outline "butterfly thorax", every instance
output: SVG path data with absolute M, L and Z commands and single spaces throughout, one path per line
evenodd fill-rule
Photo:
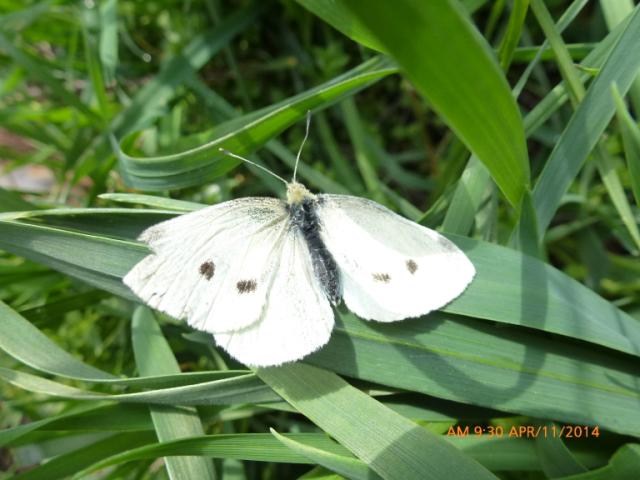
M 300 204 L 306 199 L 314 199 L 317 197 L 309 191 L 303 184 L 294 181 L 287 184 L 287 202 L 289 205 Z
M 323 242 L 321 232 L 322 226 L 317 209 L 319 201 L 318 197 L 309 192 L 303 185 L 295 182 L 288 185 L 287 192 L 288 208 L 292 227 L 298 230 L 306 242 L 312 262 L 314 273 L 330 302 L 335 305 L 339 303 L 341 295 L 341 285 L 339 271 L 335 260 Z

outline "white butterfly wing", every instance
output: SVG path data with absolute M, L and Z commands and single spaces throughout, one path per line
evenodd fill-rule
M 244 364 L 259 367 L 273 366 L 300 359 L 318 349 L 329 341 L 334 322 L 334 316 L 328 300 L 314 272 L 308 247 L 300 231 L 296 228 L 290 228 L 277 254 L 280 262 L 271 287 L 267 294 L 266 305 L 260 320 L 243 329 L 231 332 L 214 334 L 215 342 Z
M 321 224 L 321 237 L 336 261 L 340 272 L 344 300 L 347 307 L 362 318 L 386 322 L 421 316 L 446 304 L 463 292 L 475 275 L 475 269 L 467 257 L 455 244 L 436 232 L 405 219 L 373 201 L 352 196 L 324 194 L 318 196 L 318 214 Z
M 155 225 L 144 231 L 138 239 L 148 244 L 153 252 L 134 267 L 123 280 L 146 304 L 179 319 L 186 319 L 191 326 L 211 333 L 238 329 L 250 325 L 259 319 L 265 306 L 266 296 L 274 279 L 280 249 L 288 226 L 288 212 L 283 201 L 270 198 L 242 198 L 202 209 Z

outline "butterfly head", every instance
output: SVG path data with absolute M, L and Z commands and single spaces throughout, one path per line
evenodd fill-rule
M 292 204 L 297 204 L 302 203 L 305 198 L 313 198 L 315 197 L 303 184 L 293 181 L 287 184 L 287 203 L 291 205 Z

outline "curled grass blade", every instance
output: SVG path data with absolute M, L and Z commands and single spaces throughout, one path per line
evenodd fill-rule
M 239 160 L 228 157 L 218 150 L 223 148 L 241 156 L 249 153 L 261 146 L 271 138 L 305 116 L 307 111 L 328 106 L 346 95 L 350 95 L 397 70 L 389 60 L 377 56 L 358 67 L 319 86 L 261 110 L 230 120 L 212 130 L 183 139 L 175 148 L 179 153 L 149 157 L 135 157 L 131 155 L 131 150 L 135 142 L 136 134 L 125 137 L 119 145 L 114 145 L 126 179 L 130 185 L 141 189 L 154 190 L 184 187 L 204 183 L 227 172 L 239 164 Z

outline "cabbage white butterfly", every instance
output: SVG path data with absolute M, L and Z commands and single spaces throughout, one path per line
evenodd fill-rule
M 123 281 L 144 303 L 173 317 L 186 320 L 194 328 L 212 333 L 217 344 L 242 363 L 257 367 L 272 366 L 301 359 L 328 343 L 334 323 L 332 307 L 343 301 L 350 310 L 363 319 L 390 322 L 423 315 L 446 304 L 463 292 L 476 273 L 472 263 L 456 245 L 436 232 L 401 217 L 376 202 L 354 196 L 312 193 L 295 178 L 303 142 L 296 158 L 293 179 L 290 183 L 269 171 L 287 185 L 287 200 L 259 197 L 231 200 L 174 218 L 148 228 L 138 238 L 153 251 L 125 275 Z M 227 151 L 222 152 L 267 170 L 261 166 Z M 305 141 L 309 130 L 308 115 Z

